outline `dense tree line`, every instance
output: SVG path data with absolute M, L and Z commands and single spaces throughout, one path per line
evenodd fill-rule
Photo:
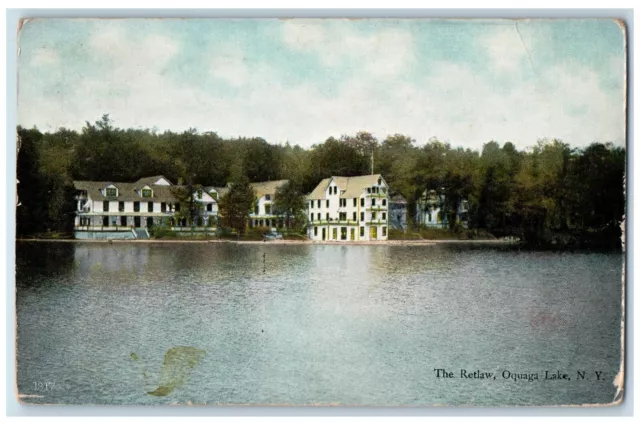
M 468 199 L 470 207 L 470 228 L 485 229 L 496 236 L 513 235 L 535 245 L 555 241 L 576 244 L 618 246 L 620 242 L 620 225 L 625 210 L 624 179 L 626 153 L 624 148 L 605 143 L 594 143 L 578 150 L 557 139 L 540 140 L 534 147 L 520 151 L 511 143 L 486 142 L 481 151 L 459 148 L 433 138 L 422 144 L 402 134 L 391 135 L 381 141 L 364 131 L 352 136 L 332 137 L 307 149 L 292 144 L 274 145 L 261 138 L 222 138 L 213 132 L 199 133 L 195 128 L 181 133 L 119 128 L 106 115 L 94 123 L 87 122 L 80 132 L 62 128 L 52 133 L 43 133 L 36 129 L 18 128 L 18 184 L 17 231 L 19 236 L 49 231 L 68 232 L 73 222 L 72 180 L 134 181 L 140 177 L 161 174 L 175 182 L 187 185 L 205 185 L 224 186 L 228 182 L 240 182 L 290 179 L 291 185 L 281 194 L 294 197 L 294 193 L 309 193 L 321 179 L 332 175 L 351 176 L 371 173 L 372 168 L 383 175 L 393 190 L 407 198 L 410 219 L 414 214 L 416 202 L 425 189 L 438 189 L 444 194 L 446 214 L 454 214 L 460 200 Z M 299 218 L 285 204 L 278 208 L 291 220 Z

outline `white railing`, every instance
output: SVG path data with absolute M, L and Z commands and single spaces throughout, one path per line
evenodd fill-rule
M 217 228 L 215 227 L 194 226 L 194 227 L 187 226 L 183 226 L 181 227 L 170 227 L 171 231 L 182 232 L 188 232 L 192 231 L 199 232 L 215 232 Z
M 79 231 L 110 231 L 108 232 L 117 231 L 131 231 L 134 226 L 96 226 L 90 225 L 92 226 L 84 225 L 86 226 L 78 225 L 74 227 L 74 230 Z

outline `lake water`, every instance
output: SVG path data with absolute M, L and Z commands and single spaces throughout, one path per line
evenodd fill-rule
M 543 405 L 611 402 L 615 393 L 613 381 L 621 362 L 620 338 L 622 253 L 562 253 L 522 251 L 513 248 L 470 245 L 402 246 L 272 245 L 205 244 L 65 243 L 18 242 L 17 249 L 18 390 L 32 403 L 109 404 L 316 404 L 405 406 L 448 405 Z M 495 373 L 496 379 L 461 378 L 461 369 Z M 567 373 L 571 380 L 544 380 L 544 371 Z M 436 378 L 437 367 L 454 372 L 454 378 Z M 538 374 L 539 380 L 513 379 L 513 375 Z M 585 371 L 587 380 L 576 377 L 577 370 Z

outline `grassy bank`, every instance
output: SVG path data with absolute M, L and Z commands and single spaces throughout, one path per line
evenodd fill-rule
M 497 240 L 494 236 L 481 229 L 460 229 L 453 231 L 449 229 L 435 228 L 420 228 L 416 229 L 409 229 L 405 232 L 395 229 L 390 229 L 389 234 L 389 240 Z

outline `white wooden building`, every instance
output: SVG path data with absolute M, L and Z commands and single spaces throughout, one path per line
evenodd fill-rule
M 73 181 L 77 192 L 75 199 L 77 203 L 74 230 L 76 238 L 83 239 L 107 238 L 112 239 L 149 237 L 147 229 L 162 225 L 170 227 L 174 230 L 180 230 L 185 227 L 210 228 L 215 226 L 218 212 L 217 202 L 214 195 L 204 188 L 194 187 L 192 196 L 194 201 L 199 204 L 199 213 L 194 222 L 189 222 L 185 219 L 178 219 L 180 209 L 187 205 L 181 205 L 176 193 L 176 189 L 184 189 L 186 186 L 176 186 L 163 176 L 144 177 L 135 182 L 85 181 Z
M 442 190 L 425 190 L 416 202 L 416 209 L 415 222 L 420 226 L 435 228 L 445 228 L 449 227 L 448 218 L 442 210 L 445 200 Z M 468 221 L 469 205 L 468 200 L 463 199 L 458 206 L 456 217 L 457 222 L 464 227 L 468 227 Z
M 275 180 L 277 181 L 257 182 L 249 183 L 255 192 L 256 198 L 255 204 L 249 218 L 249 227 L 265 227 L 280 228 L 284 226 L 284 221 L 282 217 L 274 213 L 274 208 L 275 194 L 278 189 L 290 181 L 287 180 Z
M 388 214 L 389 198 L 389 187 L 380 174 L 350 177 L 343 177 L 335 176 L 322 180 L 307 198 L 308 212 L 308 238 L 317 241 L 371 241 L 388 239 L 389 218 Z

